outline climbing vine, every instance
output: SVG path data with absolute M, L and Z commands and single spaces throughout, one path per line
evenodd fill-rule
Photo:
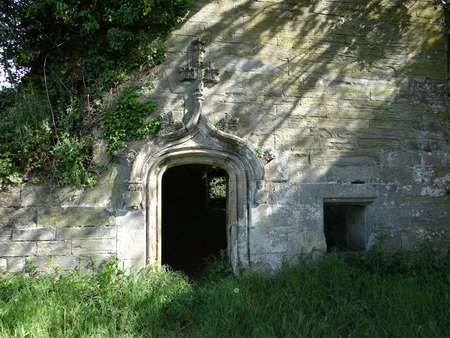
M 141 139 L 147 135 L 155 132 L 160 123 L 159 119 L 155 118 L 147 122 L 147 116 L 156 109 L 156 101 L 153 99 L 148 99 L 144 101 L 140 101 L 139 95 L 134 88 L 126 88 L 118 99 L 114 109 L 105 109 L 103 113 L 107 119 L 102 124 L 102 135 L 107 141 L 107 151 L 112 152 L 121 148 L 125 147 L 127 141 L 135 139 Z

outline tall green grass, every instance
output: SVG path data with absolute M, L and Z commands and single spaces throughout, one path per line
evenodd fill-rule
M 51 275 L 28 277 L 2 275 L 0 282 L 0 336 L 13 337 L 112 337 L 167 337 L 176 336 L 199 337 L 446 337 L 450 331 L 450 265 L 447 258 L 416 256 L 406 251 L 392 257 L 379 252 L 350 260 L 336 252 L 313 261 L 305 260 L 294 266 L 285 265 L 276 274 L 247 272 L 235 276 L 219 261 L 211 265 L 204 279 L 193 282 L 182 274 L 164 269 L 158 273 L 146 268 L 130 277 L 125 276 L 117 267 L 117 260 L 106 262 L 100 272 L 82 276 L 73 273 L 65 276 Z

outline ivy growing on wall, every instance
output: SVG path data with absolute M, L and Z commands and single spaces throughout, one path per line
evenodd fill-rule
M 160 123 L 159 119 L 155 118 L 147 122 L 147 116 L 156 109 L 156 101 L 151 98 L 141 102 L 139 96 L 134 88 L 126 88 L 118 99 L 116 105 L 113 109 L 105 109 L 103 113 L 107 119 L 102 124 L 102 135 L 107 141 L 107 148 L 110 153 L 121 148 L 125 147 L 127 141 L 135 139 L 141 139 L 147 135 L 155 132 Z

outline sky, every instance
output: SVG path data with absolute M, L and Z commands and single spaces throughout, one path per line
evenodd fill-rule
M 10 88 L 14 85 L 8 81 L 7 75 L 6 71 L 2 62 L 0 62 L 0 91 L 6 88 Z M 26 73 L 26 70 L 24 70 L 18 71 L 11 62 L 9 62 L 10 68 L 13 74 L 19 75 L 19 81 L 22 76 Z M 0 49 L 0 53 L 3 53 L 3 49 L 1 47 Z
M 8 88 L 11 87 L 11 83 L 10 85 L 8 81 L 7 81 L 5 73 L 2 66 L 1 68 L 0 66 L 0 91 L 4 89 L 4 88 Z

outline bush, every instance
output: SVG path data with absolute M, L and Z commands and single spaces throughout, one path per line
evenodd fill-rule
M 101 102 L 102 93 L 112 90 L 125 80 L 127 72 L 138 67 L 143 69 L 160 63 L 165 59 L 164 42 L 174 28 L 188 12 L 194 0 L 123 0 L 103 1 L 53 0 L 43 1 L 31 0 L 27 1 L 9 1 L 0 4 L 0 66 L 15 65 L 16 75 L 20 74 L 23 78 L 10 79 L 15 88 L 0 90 L 0 184 L 20 183 L 24 180 L 34 180 L 35 175 L 46 176 L 51 173 L 60 185 L 75 184 L 82 186 L 91 186 L 95 183 L 96 169 L 91 157 L 91 129 L 99 123 L 98 115 L 93 123 L 86 123 L 92 116 L 92 102 Z M 140 102 L 133 90 L 125 90 L 115 109 L 110 110 L 101 108 L 106 116 L 103 135 L 107 139 L 109 152 L 124 146 L 127 140 L 143 137 L 156 129 L 159 123 L 156 119 L 146 124 L 145 119 L 155 108 L 155 101 Z

